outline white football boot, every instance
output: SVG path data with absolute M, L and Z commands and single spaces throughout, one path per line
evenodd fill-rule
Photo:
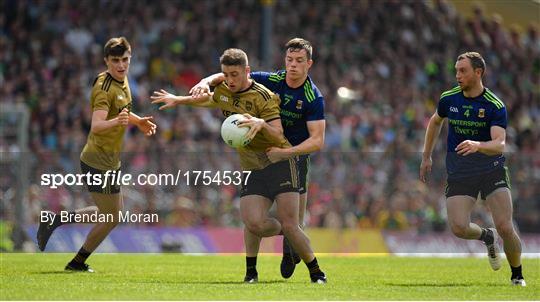
M 488 255 L 489 262 L 493 270 L 498 271 L 501 267 L 501 261 L 500 252 L 498 244 L 498 234 L 495 228 L 490 228 L 486 231 L 490 232 L 493 237 L 493 243 L 491 244 L 486 244 Z

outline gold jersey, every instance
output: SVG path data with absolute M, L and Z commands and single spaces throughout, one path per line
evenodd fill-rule
M 252 85 L 247 89 L 241 92 L 234 93 L 229 90 L 225 82 L 223 82 L 215 88 L 212 98 L 213 102 L 210 106 L 221 109 L 225 117 L 238 113 L 242 114 L 246 113 L 269 122 L 280 118 L 280 110 L 279 106 L 280 100 L 278 96 L 259 83 L 253 81 Z M 257 170 L 262 169 L 271 164 L 266 154 L 266 149 L 273 146 L 278 147 L 289 147 L 291 146 L 284 136 L 277 142 L 272 140 L 264 135 L 261 130 L 248 145 L 237 149 L 240 159 L 240 163 L 243 170 Z
M 122 147 L 124 134 L 126 129 L 126 126 L 116 126 L 99 133 L 89 133 L 86 144 L 83 149 L 80 157 L 81 161 L 94 168 L 101 170 L 115 170 L 120 168 L 120 154 Z M 121 111 L 126 107 L 131 112 L 132 99 L 127 77 L 121 82 L 116 80 L 108 72 L 101 72 L 95 80 L 92 88 L 90 101 L 92 112 L 99 110 L 104 110 L 108 112 L 106 120 L 110 120 L 118 116 Z

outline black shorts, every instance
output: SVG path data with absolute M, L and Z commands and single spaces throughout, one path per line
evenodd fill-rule
M 448 180 L 445 194 L 447 198 L 452 196 L 463 195 L 470 196 L 476 199 L 479 192 L 482 199 L 485 200 L 487 196 L 497 189 L 500 188 L 511 188 L 509 175 L 507 167 L 504 167 L 488 173 L 472 177 L 462 178 L 454 180 Z
M 252 171 L 247 181 L 247 183 L 242 181 L 241 196 L 254 195 L 263 196 L 273 201 L 278 194 L 289 192 L 299 192 L 299 186 L 297 164 L 298 159 L 295 158 L 274 163 L 260 170 L 256 170 Z
M 92 192 L 106 194 L 116 194 L 120 193 L 120 185 L 116 184 L 111 184 L 111 176 L 108 177 L 107 183 L 105 187 L 102 187 L 102 183 L 98 185 L 94 180 L 93 175 L 97 174 L 101 176 L 101 182 L 105 181 L 105 175 L 106 171 L 96 169 L 88 165 L 82 161 L 80 161 L 81 169 L 82 173 L 85 174 L 90 173 L 91 177 L 90 178 L 91 183 L 88 183 L 86 177 L 83 177 L 83 179 L 86 183 L 87 189 L 88 187 L 89 192 Z M 116 170 L 117 173 L 120 170 Z
M 302 194 L 307 193 L 309 181 L 310 156 L 308 155 L 301 155 L 299 158 L 298 162 L 299 184 L 299 193 Z

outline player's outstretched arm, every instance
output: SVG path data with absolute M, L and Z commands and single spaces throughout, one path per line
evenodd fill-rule
M 95 110 L 92 115 L 91 127 L 90 131 L 96 134 L 101 133 L 111 128 L 118 126 L 127 126 L 129 119 L 129 113 L 127 109 L 123 109 L 117 117 L 107 120 L 108 110 Z
M 223 73 L 217 73 L 212 75 L 211 75 L 203 79 L 197 84 L 191 88 L 189 92 L 194 98 L 198 98 L 202 97 L 205 93 L 210 93 L 210 86 L 216 86 L 223 82 L 225 79 L 225 77 Z
M 422 160 L 420 168 L 420 180 L 426 183 L 427 175 L 431 172 L 432 164 L 432 158 L 431 158 L 434 147 L 440 133 L 444 119 L 435 111 L 428 124 L 426 132 L 424 145 L 423 150 Z
M 505 129 L 499 126 L 492 126 L 490 129 L 490 133 L 492 140 L 484 142 L 473 141 L 471 140 L 466 140 L 460 143 L 455 149 L 458 154 L 465 156 L 474 153 L 479 152 L 488 155 L 498 155 L 504 153 L 506 132 Z
M 136 114 L 130 111 L 129 116 L 129 123 L 137 126 L 139 130 L 147 136 L 151 136 L 155 134 L 157 129 L 157 125 L 156 124 L 152 122 L 153 117 L 149 116 L 141 117 Z
M 207 107 L 212 102 L 210 94 L 206 93 L 201 96 L 196 98 L 193 96 L 177 96 L 172 94 L 162 89 L 158 91 L 154 91 L 153 95 L 151 96 L 152 104 L 164 104 L 158 109 L 161 110 L 174 107 L 178 105 L 190 105 L 202 107 Z

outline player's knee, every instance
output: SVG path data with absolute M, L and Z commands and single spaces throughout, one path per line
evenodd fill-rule
M 281 221 L 282 230 L 284 234 L 288 234 L 293 233 L 299 229 L 299 227 L 297 223 L 293 222 L 283 221 L 282 223 Z
M 245 227 L 252 233 L 256 235 L 259 235 L 263 230 L 263 223 L 251 220 L 252 221 L 246 221 L 245 223 Z
M 511 222 L 503 222 L 505 223 L 500 223 L 496 225 L 497 233 L 498 231 L 499 236 L 503 238 L 503 239 L 512 237 L 514 233 L 514 230 Z

